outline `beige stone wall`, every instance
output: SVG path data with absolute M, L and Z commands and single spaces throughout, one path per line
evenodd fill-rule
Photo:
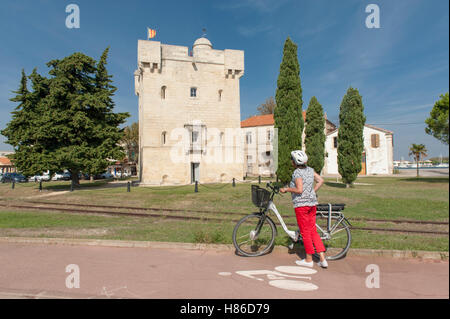
M 240 110 L 239 79 L 244 73 L 244 51 L 230 50 L 216 50 L 204 45 L 195 46 L 193 56 L 189 56 L 189 49 L 185 47 L 161 44 L 160 42 L 139 40 L 138 45 L 138 69 L 135 73 L 136 93 L 139 97 L 139 104 L 141 172 L 141 181 L 142 185 L 179 184 L 191 183 L 191 162 L 200 162 L 200 183 L 218 182 L 233 178 L 242 179 L 243 172 L 241 148 L 240 141 L 228 149 L 238 158 L 233 163 L 207 162 L 204 158 L 214 152 L 214 148 L 223 149 L 224 145 L 219 146 L 217 140 L 220 133 L 226 134 L 227 129 L 240 129 Z M 190 141 L 182 142 L 179 133 L 188 125 L 194 124 L 205 126 L 205 132 L 201 128 L 202 149 L 194 158 L 189 150 Z M 179 148 L 183 143 L 183 149 L 177 157 L 173 155 L 175 149 Z M 190 93 L 192 87 L 197 88 L 197 97 L 191 97 Z M 166 87 L 164 99 L 161 94 L 161 87 Z M 166 132 L 166 143 L 163 144 L 162 132 Z

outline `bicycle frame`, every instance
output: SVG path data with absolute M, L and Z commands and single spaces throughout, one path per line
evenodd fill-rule
M 270 200 L 268 205 L 266 211 L 270 210 L 271 211 L 274 213 L 282 226 L 283 229 L 288 235 L 292 240 L 296 240 L 296 235 L 295 231 L 292 231 L 288 229 L 283 219 L 278 211 L 276 205 L 272 202 L 274 201 Z
M 351 227 L 351 225 L 345 217 L 341 212 L 332 212 L 332 205 L 328 203 L 329 209 L 327 213 L 327 226 L 326 230 L 322 229 L 316 222 L 316 227 L 325 237 L 321 239 L 330 239 L 330 234 L 345 220 Z M 276 216 L 282 226 L 283 229 L 292 240 L 295 241 L 297 240 L 296 236 L 296 232 L 288 229 L 282 217 L 278 211 L 276 206 L 272 200 L 270 200 L 268 205 L 264 212 L 272 211 Z M 332 225 L 331 223 L 333 215 L 339 219 Z M 325 214 L 321 211 L 317 212 L 322 215 Z

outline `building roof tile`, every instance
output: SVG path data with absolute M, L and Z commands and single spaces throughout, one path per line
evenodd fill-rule
M 0 165 L 5 165 L 12 166 L 12 164 L 9 158 L 5 157 L 0 157 Z
M 274 125 L 274 115 L 272 114 L 269 114 L 265 115 L 258 115 L 250 117 L 245 120 L 241 121 L 241 128 L 247 127 L 251 127 L 264 126 Z M 306 111 L 303 111 L 303 118 L 305 121 L 306 117 Z

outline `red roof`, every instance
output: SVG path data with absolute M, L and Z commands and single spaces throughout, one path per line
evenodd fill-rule
M 274 125 L 274 118 L 273 114 L 268 114 L 266 115 L 261 115 L 253 116 L 245 120 L 241 121 L 241 128 L 248 127 L 265 126 Z M 303 118 L 305 121 L 306 117 L 306 111 L 303 111 Z
M 10 158 L 4 157 L 0 157 L 0 165 L 5 165 L 5 166 L 7 165 L 12 166 L 12 164 L 10 160 L 8 159 Z

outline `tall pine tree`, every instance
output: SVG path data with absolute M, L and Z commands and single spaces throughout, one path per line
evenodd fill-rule
M 324 165 L 325 145 L 325 122 L 323 110 L 321 105 L 316 98 L 313 96 L 310 101 L 306 114 L 305 141 L 306 154 L 308 155 L 308 166 L 312 167 L 319 175 Z
M 343 99 L 340 108 L 338 138 L 338 170 L 344 183 L 349 187 L 356 179 L 362 168 L 361 161 L 364 148 L 363 131 L 366 118 L 364 115 L 364 108 L 361 97 L 357 89 L 350 87 Z
M 290 181 L 293 169 L 290 154 L 292 150 L 302 149 L 302 133 L 304 125 L 302 114 L 302 92 L 300 78 L 300 68 L 297 53 L 297 45 L 288 37 L 285 42 L 283 52 L 283 57 L 280 66 L 280 70 L 277 82 L 276 99 L 276 107 L 274 112 L 275 128 L 278 129 L 278 161 L 277 176 L 281 182 L 286 183 Z
M 114 104 L 112 97 L 116 89 L 111 83 L 111 77 L 105 68 L 108 49 L 106 49 L 98 63 L 93 59 L 81 53 L 75 53 L 61 60 L 53 60 L 48 63 L 50 78 L 41 77 L 35 70 L 30 77 L 33 84 L 33 92 L 20 94 L 28 97 L 18 107 L 11 121 L 1 133 L 7 137 L 7 142 L 15 148 L 14 163 L 18 170 L 29 176 L 48 170 L 52 172 L 68 169 L 72 176 L 73 183 L 78 183 L 78 173 L 83 172 L 92 174 L 99 173 L 105 170 L 109 163 L 108 159 L 121 159 L 124 155 L 121 148 L 118 144 L 122 135 L 122 131 L 119 127 L 129 115 L 125 113 L 113 113 Z M 24 122 L 24 117 L 28 117 L 28 122 Z

